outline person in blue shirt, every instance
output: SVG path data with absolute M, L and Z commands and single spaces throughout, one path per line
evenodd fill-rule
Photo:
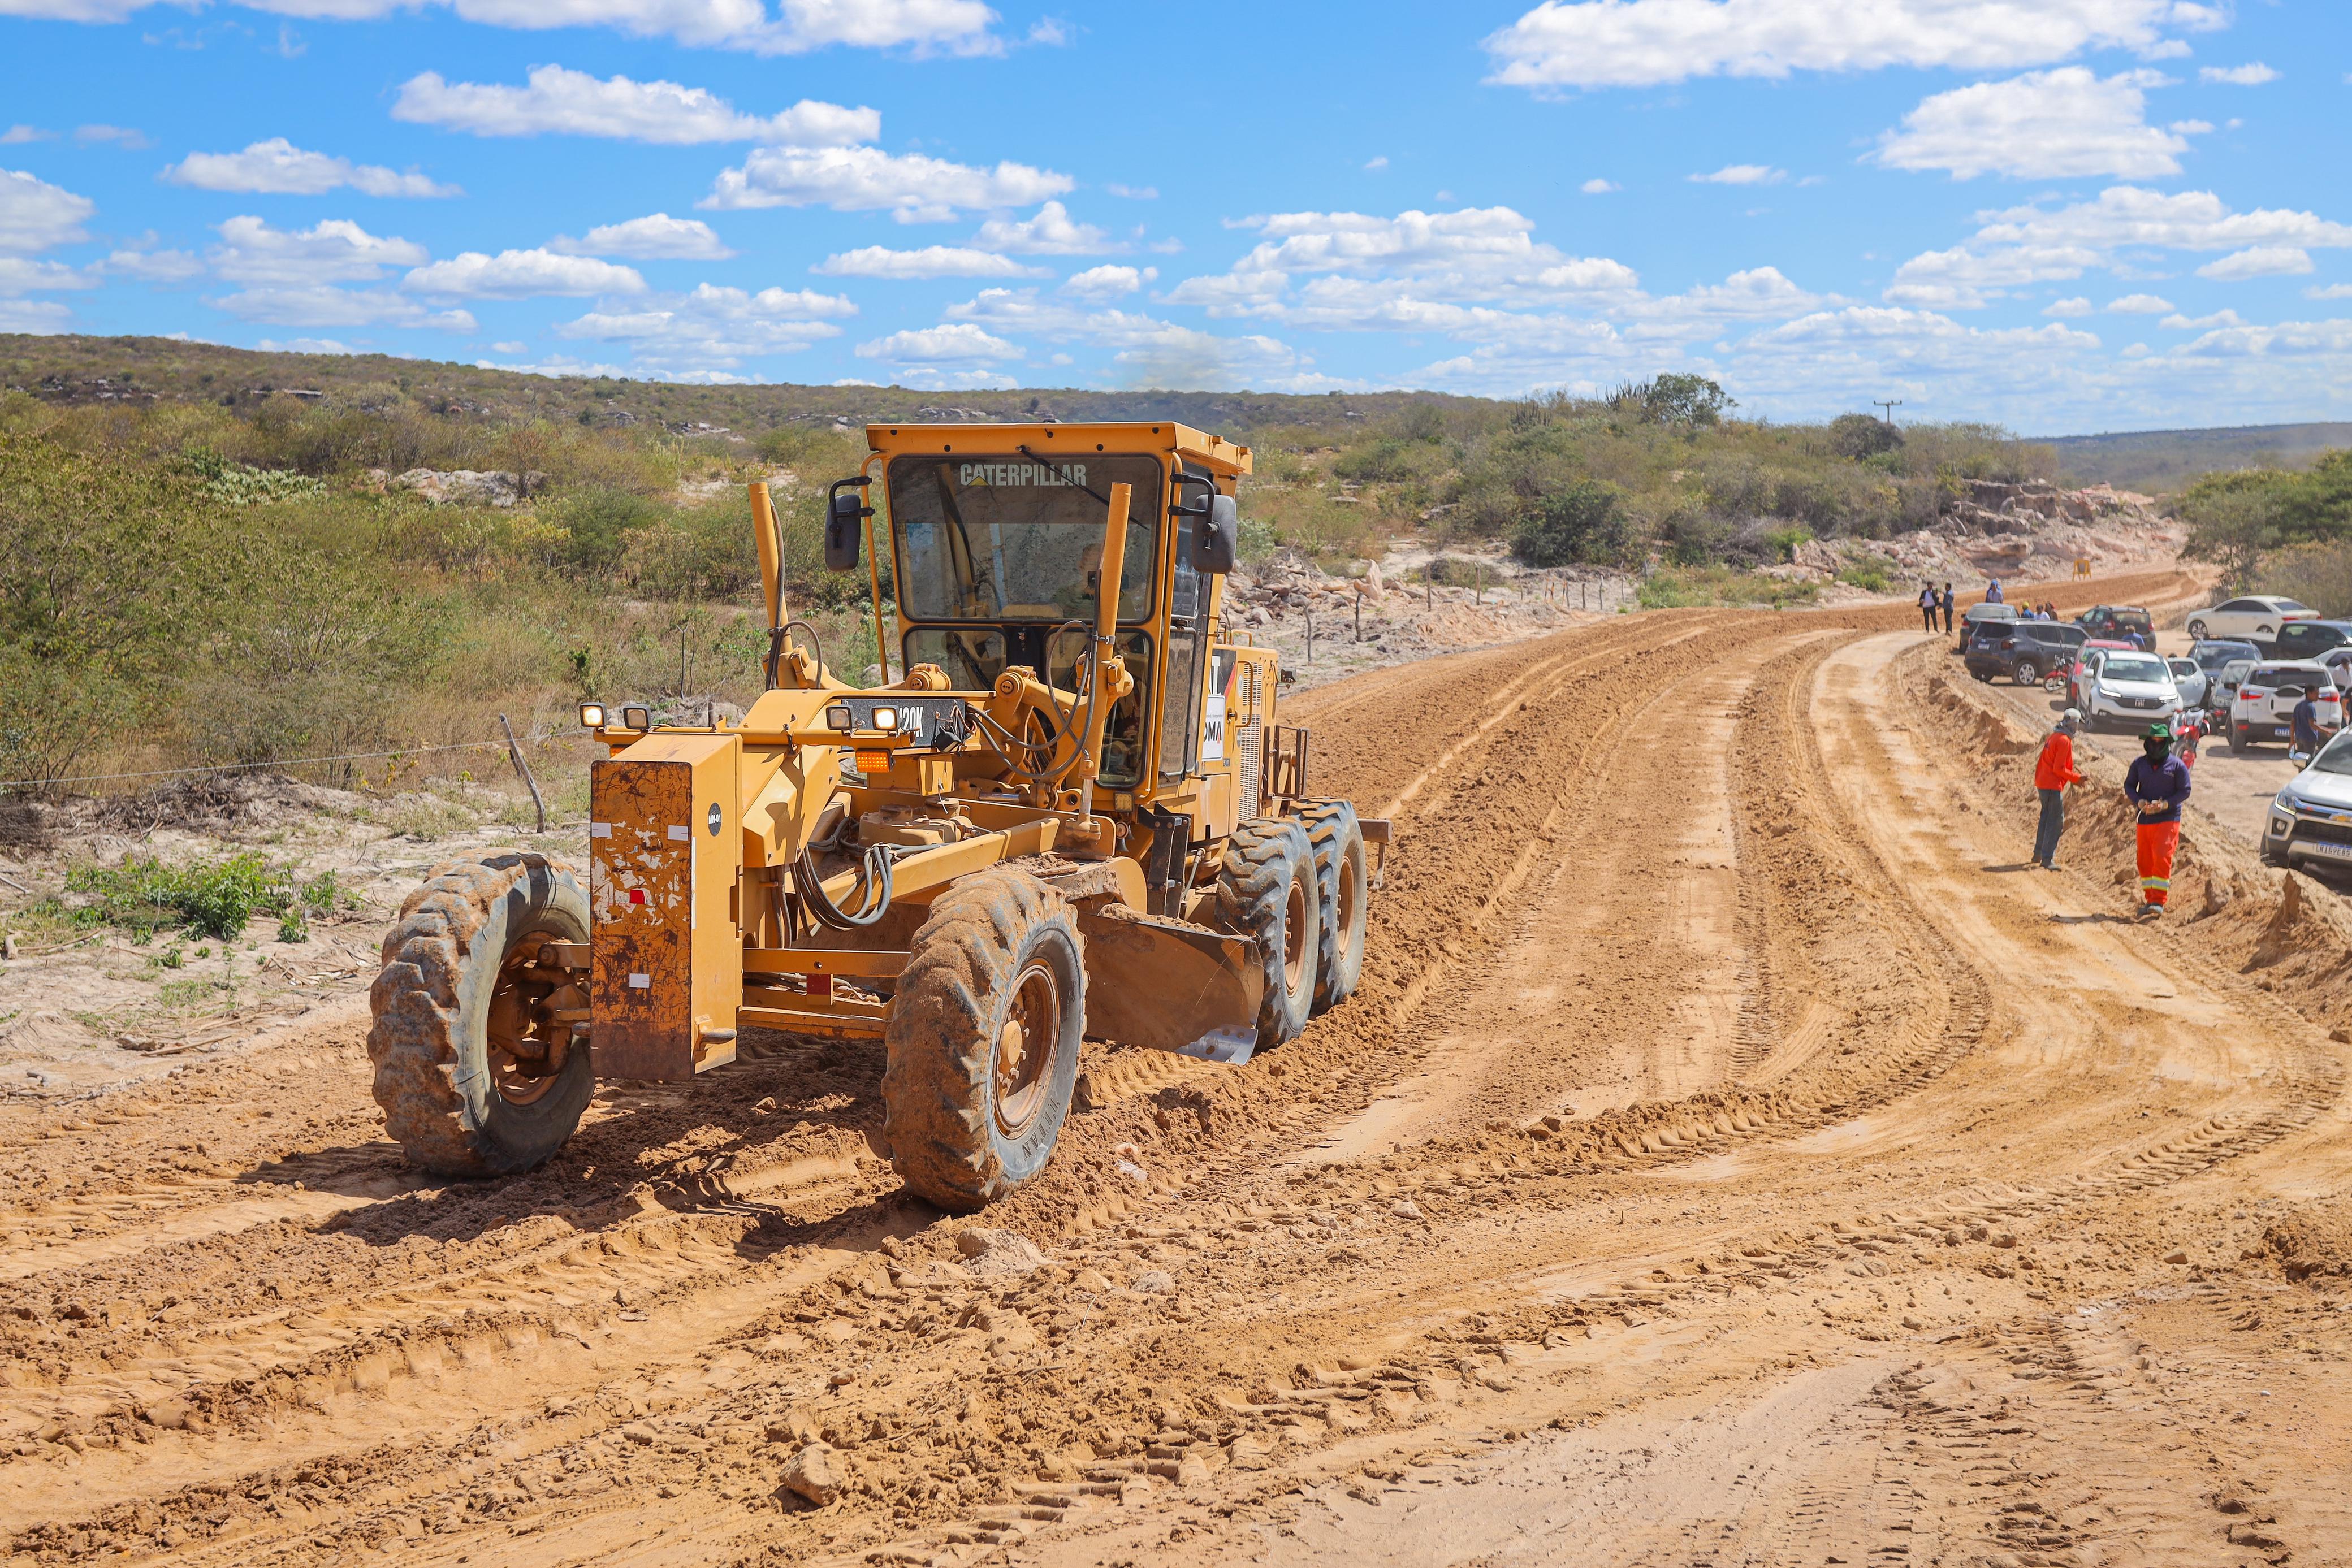
M 2153 724 L 2144 735 L 2144 755 L 2128 768 L 2123 791 L 2137 813 L 2136 854 L 2142 900 L 2141 919 L 2161 917 L 2168 904 L 2171 873 L 2178 850 L 2184 806 L 2192 788 L 2189 770 L 2180 758 L 2171 755 L 2172 731 L 2168 723 Z
M 2315 755 L 2319 748 L 2321 738 L 2317 724 L 2317 706 L 2309 688 L 2297 688 L 2299 700 L 2292 712 L 2290 760 L 2300 760 Z
M 1998 579 L 1989 579 L 1985 602 L 1991 603 L 2004 603 L 2003 591 Z

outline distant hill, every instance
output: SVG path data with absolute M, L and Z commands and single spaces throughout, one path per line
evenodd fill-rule
M 1044 389 L 930 392 L 888 387 L 771 384 L 698 385 L 610 377 L 553 377 L 456 363 L 385 356 L 260 352 L 168 338 L 0 335 L 0 386 L 55 402 L 143 405 L 159 401 L 204 400 L 248 408 L 278 395 L 329 397 L 366 408 L 371 388 L 401 393 L 436 413 L 580 420 L 583 423 L 659 424 L 686 434 L 713 427 L 750 435 L 789 423 L 812 424 L 1032 419 L 1045 415 L 1063 422 L 1167 419 L 1228 435 L 1282 427 L 1341 431 L 1396 420 L 1411 404 L 1494 406 L 1485 400 L 1423 392 L 1315 394 Z
M 2110 483 L 2121 488 L 2158 494 L 2172 491 L 2202 472 L 2257 466 L 2301 466 L 2326 449 L 2352 446 L 2352 423 L 2318 423 L 2262 426 L 2154 431 L 2040 439 L 2056 451 L 2067 477 L 2080 484 Z

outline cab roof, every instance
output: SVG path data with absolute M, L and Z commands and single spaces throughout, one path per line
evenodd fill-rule
M 1092 454 L 1171 454 L 1226 477 L 1252 472 L 1252 449 L 1172 421 L 1106 423 L 876 423 L 865 427 L 870 449 L 890 456 L 961 450 L 978 455 L 1015 453 L 1024 444 L 1043 457 Z

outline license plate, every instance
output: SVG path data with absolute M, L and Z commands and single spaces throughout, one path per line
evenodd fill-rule
M 2352 861 L 2352 846 L 2329 842 L 2308 842 L 2294 845 L 2295 852 L 2320 855 L 2332 858 Z

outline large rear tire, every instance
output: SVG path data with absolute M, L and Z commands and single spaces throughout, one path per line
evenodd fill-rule
M 886 1040 L 887 1061 L 883 1084 L 887 1134 L 895 1167 L 909 1189 L 950 1212 L 975 1212 L 1041 1172 L 1049 1161 L 1069 1108 L 1084 1030 L 1084 947 L 1075 915 L 1060 895 L 1033 875 L 999 871 L 971 877 L 942 893 L 913 939 L 910 959 L 898 982 Z
M 589 903 L 566 863 L 538 853 L 520 852 L 438 867 L 409 899 L 383 946 L 383 967 L 370 992 L 373 1020 L 366 1046 L 374 1069 L 373 1090 L 391 1135 L 415 1166 L 445 1176 L 486 1176 L 526 1171 L 551 1157 L 572 1135 L 594 1090 L 590 1051 L 572 1045 L 569 1023 L 541 1021 L 546 1011 L 585 1006 L 584 998 L 529 973 L 545 942 L 585 943 L 589 936 Z
M 1307 832 L 1313 852 L 1318 893 L 1317 971 L 1313 1012 L 1319 1014 L 1351 996 L 1360 981 L 1366 943 L 1368 871 L 1363 836 L 1351 803 L 1344 800 L 1302 800 L 1301 820 Z
M 1265 818 L 1244 821 L 1227 841 L 1219 874 L 1216 907 L 1218 924 L 1225 930 L 1255 941 L 1265 988 L 1256 1021 L 1257 1049 L 1269 1049 L 1295 1038 L 1310 1019 L 1316 995 L 1318 912 L 1312 844 L 1302 824 L 1290 819 Z
M 2189 622 L 2186 629 L 2188 633 L 2193 640 L 2200 641 L 2206 640 L 2208 633 L 2207 622 L 2200 619 L 2194 619 Z

